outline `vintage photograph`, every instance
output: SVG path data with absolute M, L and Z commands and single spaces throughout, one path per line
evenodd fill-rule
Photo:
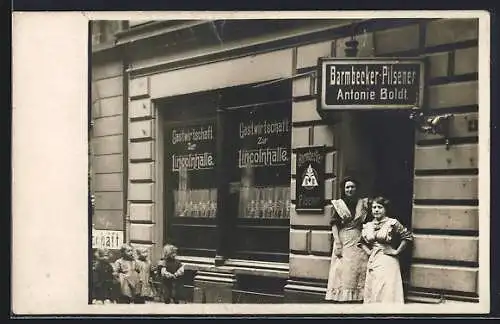
M 480 244 L 484 237 L 479 228 L 479 59 L 479 18 L 344 18 L 270 19 L 89 20 L 89 29 L 89 239 L 89 304 L 159 304 L 263 304 L 371 304 L 404 305 L 477 304 L 488 292 L 480 289 Z

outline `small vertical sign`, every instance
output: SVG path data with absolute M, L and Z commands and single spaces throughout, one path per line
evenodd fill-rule
M 312 211 L 319 212 L 324 212 L 325 182 L 325 146 L 317 146 L 297 149 L 296 154 L 296 212 L 310 212 Z

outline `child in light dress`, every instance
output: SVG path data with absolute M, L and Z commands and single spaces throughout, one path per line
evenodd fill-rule
M 141 262 L 135 259 L 134 250 L 130 244 L 124 244 L 121 248 L 121 258 L 115 261 L 114 266 L 114 275 L 119 284 L 120 290 L 118 298 L 118 303 L 130 304 L 135 302 L 142 290 L 142 281 L 140 275 L 142 267 Z
M 151 263 L 149 259 L 149 252 L 148 248 L 138 248 L 137 251 L 137 257 L 140 268 L 139 276 L 141 280 L 141 289 L 138 295 L 135 299 L 135 303 L 139 304 L 143 304 L 147 301 L 151 301 L 154 297 L 154 293 L 152 288 L 151 269 L 152 268 Z

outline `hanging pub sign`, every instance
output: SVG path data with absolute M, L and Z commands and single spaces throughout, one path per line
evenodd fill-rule
M 307 211 L 314 211 L 323 212 L 324 208 L 325 180 L 325 176 L 324 172 L 325 168 L 325 146 L 314 147 L 300 148 L 296 150 L 296 212 Z
M 319 58 L 318 65 L 319 80 L 318 85 L 318 109 L 323 111 L 334 110 L 358 110 L 381 109 L 407 109 L 418 108 L 422 106 L 424 75 L 424 65 L 421 59 L 389 59 L 373 58 L 355 59 Z

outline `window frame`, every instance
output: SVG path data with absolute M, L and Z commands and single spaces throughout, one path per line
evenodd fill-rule
M 292 149 L 291 144 L 292 122 L 292 80 L 282 80 L 275 83 L 246 85 L 169 98 L 158 102 L 159 109 L 166 109 L 161 124 L 164 130 L 163 148 L 164 152 L 164 213 L 164 243 L 172 243 L 180 245 L 178 254 L 191 257 L 215 257 L 217 264 L 217 258 L 251 261 L 289 263 L 289 239 L 290 211 L 284 218 L 258 218 L 254 219 L 238 217 L 238 209 L 228 208 L 228 201 L 234 200 L 234 189 L 224 171 L 231 159 L 225 156 L 228 149 L 235 147 L 230 135 L 226 132 L 228 125 L 234 121 L 232 117 L 253 109 L 270 109 L 279 106 L 282 112 L 277 115 L 287 118 L 288 130 L 283 144 L 287 151 L 287 162 L 282 171 L 284 179 L 278 186 L 288 188 L 288 204 L 289 211 L 292 203 L 290 195 Z M 214 119 L 216 165 L 217 211 L 215 218 L 174 217 L 172 186 L 168 167 L 171 151 L 168 147 L 169 138 L 168 129 L 176 125 L 189 125 Z M 176 242 L 174 238 L 179 237 L 174 231 L 183 226 L 212 232 L 210 246 L 186 247 L 186 242 Z M 237 244 L 241 244 L 240 237 L 246 237 L 253 231 L 254 241 L 267 242 L 271 236 L 278 242 L 258 250 L 235 248 Z M 201 236 L 208 233 L 199 232 Z
M 280 262 L 288 262 L 289 254 L 289 232 L 291 200 L 290 195 L 291 171 L 291 131 L 292 127 L 291 118 L 291 102 L 274 103 L 270 102 L 227 111 L 227 122 L 234 128 L 241 123 L 248 124 L 249 119 L 253 122 L 268 121 L 272 123 L 287 120 L 287 130 L 285 134 L 277 135 L 275 139 L 271 138 L 270 146 L 261 145 L 257 143 L 259 135 L 252 136 L 247 140 L 234 141 L 229 144 L 232 158 L 231 163 L 237 171 L 232 170 L 232 176 L 238 178 L 230 178 L 231 183 L 240 183 L 239 190 L 230 191 L 229 199 L 232 203 L 231 215 L 233 215 L 231 236 L 230 240 L 232 248 L 229 252 L 230 258 L 257 261 Z M 258 184 L 253 188 L 273 188 L 280 187 L 287 188 L 288 202 L 282 201 L 288 207 L 287 216 L 280 218 L 254 217 L 255 218 L 241 217 L 239 205 L 241 201 L 244 168 L 239 168 L 239 163 L 237 155 L 238 150 L 265 148 L 284 147 L 287 152 L 287 162 L 281 166 L 261 166 L 252 168 Z M 259 183 L 264 177 L 273 173 L 273 168 L 279 168 L 278 175 L 275 183 Z M 254 119 L 244 118 L 254 113 L 258 117 Z M 234 133 L 224 134 L 230 138 L 235 138 Z M 267 205 L 267 201 L 261 200 L 260 204 Z M 232 130 L 228 127 L 228 132 Z

